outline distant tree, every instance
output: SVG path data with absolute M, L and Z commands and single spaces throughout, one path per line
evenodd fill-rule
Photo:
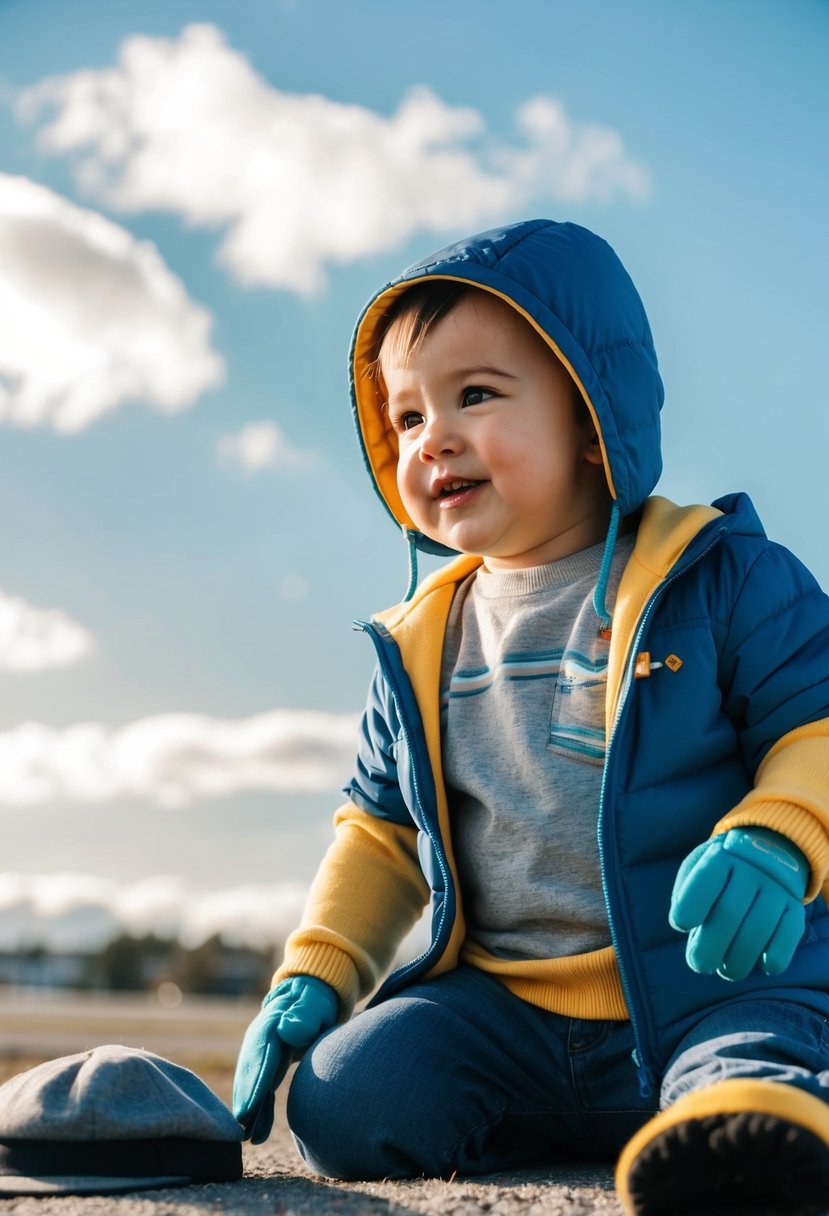
M 259 995 L 267 989 L 274 968 L 272 951 L 227 945 L 219 934 L 214 934 L 199 945 L 189 950 L 179 948 L 172 962 L 172 978 L 184 992 L 223 995 Z
M 150 991 L 166 980 L 174 983 L 184 992 L 235 996 L 258 995 L 266 991 L 274 968 L 274 951 L 227 945 L 217 933 L 192 949 L 179 942 L 149 934 L 140 938 L 122 932 L 90 959 L 82 986 L 113 991 Z
M 215 990 L 215 978 L 219 968 L 219 960 L 223 947 L 220 935 L 215 933 L 198 946 L 191 949 L 179 948 L 173 963 L 173 978 L 183 992 L 210 993 Z
M 173 948 L 173 942 L 151 934 L 138 938 L 123 932 L 111 941 L 91 960 L 90 971 L 91 986 L 117 991 L 144 990 L 151 987 L 160 974 L 168 968 Z

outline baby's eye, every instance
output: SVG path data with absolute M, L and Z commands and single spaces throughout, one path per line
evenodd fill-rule
M 422 415 L 413 411 L 409 411 L 393 417 L 392 420 L 394 430 L 398 432 L 404 432 L 412 429 L 416 426 L 421 424 L 423 420 Z
M 479 404 L 495 395 L 493 391 L 482 386 L 468 386 L 462 391 L 461 400 L 463 406 L 473 406 Z

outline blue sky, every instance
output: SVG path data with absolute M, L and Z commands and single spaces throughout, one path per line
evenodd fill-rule
M 104 931 L 101 925 L 225 927 L 250 936 L 289 923 L 319 857 L 349 761 L 372 656 L 350 622 L 401 598 L 406 576 L 404 545 L 370 491 L 352 431 L 344 368 L 352 325 L 366 297 L 411 260 L 468 232 L 531 215 L 573 219 L 606 235 L 631 271 L 648 307 L 666 387 L 663 493 L 686 503 L 737 490 L 750 492 L 770 534 L 791 548 L 829 585 L 827 453 L 827 149 L 829 6 L 819 0 L 696 2 L 424 0 L 417 5 L 388 0 L 217 3 L 0 0 L 0 828 L 5 847 L 0 887 L 0 942 Z

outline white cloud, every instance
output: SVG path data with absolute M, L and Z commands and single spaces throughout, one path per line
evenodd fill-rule
M 649 194 L 649 173 L 627 155 L 621 136 L 611 128 L 573 122 L 558 101 L 545 96 L 529 100 L 517 113 L 518 143 L 506 144 L 491 136 L 477 110 L 451 106 L 424 86 L 413 87 L 390 117 L 359 105 L 339 103 L 317 94 L 293 94 L 277 89 L 256 74 L 246 57 L 228 47 L 216 26 L 202 24 L 187 26 L 177 40 L 133 35 L 122 44 L 118 66 L 46 79 L 20 95 L 18 113 L 35 121 L 46 109 L 55 116 L 39 132 L 43 149 L 77 157 L 78 182 L 87 192 L 122 210 L 169 209 L 196 225 L 227 229 L 218 256 L 242 282 L 312 292 L 323 285 L 326 267 L 397 247 L 418 231 L 468 231 L 533 202 L 575 203 L 626 196 L 639 201 Z
M 619 193 L 643 202 L 650 192 L 649 174 L 642 167 L 627 156 L 621 135 L 611 128 L 596 124 L 576 124 L 571 122 L 560 102 L 549 97 L 538 97 L 524 104 L 518 111 L 517 124 L 527 139 L 528 147 L 525 151 L 510 149 L 504 156 L 505 164 L 520 191 L 522 183 L 526 195 L 545 196 L 567 203 L 578 203 L 591 200 L 607 204 Z
M 151 933 L 180 940 L 187 946 L 195 946 L 218 932 L 228 943 L 268 948 L 284 940 L 298 922 L 307 891 L 303 884 L 291 882 L 269 885 L 252 885 L 205 893 L 193 892 L 177 877 L 160 876 L 129 884 L 74 872 L 28 875 L 0 872 L 0 950 L 11 951 L 40 944 L 53 951 L 98 950 L 121 931 L 140 937 Z
M 300 603 L 307 598 L 310 590 L 308 582 L 303 575 L 296 573 L 285 575 L 280 584 L 280 592 L 283 599 L 289 603 Z
M 281 709 L 235 721 L 190 714 L 165 714 L 142 719 L 117 729 L 93 722 L 57 728 L 30 721 L 0 734 L 0 802 L 21 807 L 55 801 L 96 803 L 133 797 L 170 808 L 247 791 L 324 792 L 336 790 L 350 774 L 357 740 L 357 717 L 294 709 Z
M 236 464 L 248 471 L 255 472 L 266 470 L 302 472 L 311 469 L 316 462 L 313 453 L 300 451 L 288 443 L 279 427 L 275 423 L 262 421 L 247 424 L 238 433 L 223 437 L 218 444 L 219 457 L 229 463 Z
M 22 427 L 50 426 L 61 432 L 76 432 L 128 401 L 141 401 L 159 412 L 171 414 L 192 406 L 201 392 L 222 382 L 225 364 L 210 347 L 210 313 L 190 300 L 180 280 L 170 271 L 151 242 L 138 241 L 123 228 L 25 178 L 0 174 L 0 420 Z
M 192 891 L 179 877 L 163 875 L 128 884 L 101 877 L 67 871 L 32 875 L 0 871 L 0 951 L 12 952 L 40 946 L 54 952 L 97 951 L 121 932 L 141 936 L 152 934 L 178 940 L 190 948 L 219 933 L 228 944 L 266 949 L 280 945 L 298 925 L 308 890 L 302 883 L 255 884 L 206 892 Z M 429 941 L 429 914 L 421 919 L 400 946 L 395 963 L 405 962 L 423 952 Z
M 20 672 L 34 672 L 75 663 L 89 653 L 93 646 L 92 636 L 85 629 L 59 610 L 38 608 L 17 597 L 10 596 L 0 591 L 0 670 Z
M 185 944 L 195 945 L 215 934 L 220 934 L 228 942 L 264 947 L 284 940 L 298 925 L 308 890 L 301 883 L 289 882 L 272 885 L 252 885 L 213 892 L 188 902 L 178 935 Z

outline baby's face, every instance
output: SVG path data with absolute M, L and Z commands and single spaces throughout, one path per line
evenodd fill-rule
M 516 311 L 489 293 L 466 297 L 432 329 L 418 350 L 404 358 L 380 357 L 389 406 L 389 416 L 399 441 L 397 480 L 403 502 L 416 527 L 429 537 L 459 551 L 483 556 L 489 569 L 528 567 L 569 555 L 602 539 L 607 526 L 608 499 L 598 442 L 576 419 L 569 375 L 537 333 Z

